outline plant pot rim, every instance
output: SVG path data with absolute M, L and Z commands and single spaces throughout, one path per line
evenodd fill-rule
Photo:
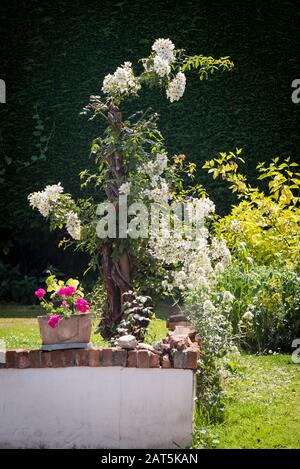
M 68 319 L 76 317 L 89 317 L 93 315 L 93 313 L 91 312 L 87 313 L 85 313 L 71 314 Z M 37 316 L 38 320 L 40 318 L 48 318 L 52 315 L 41 315 Z M 63 316 L 59 315 L 61 318 L 62 319 L 67 319 Z

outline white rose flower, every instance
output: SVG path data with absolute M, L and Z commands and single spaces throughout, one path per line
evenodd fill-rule
M 113 96 L 117 96 L 135 94 L 137 93 L 141 86 L 138 80 L 134 75 L 132 68 L 132 64 L 129 62 L 125 62 L 124 64 L 117 68 L 113 75 L 109 74 L 104 78 L 102 89 L 103 93 Z
M 71 237 L 76 240 L 80 240 L 81 234 L 81 224 L 79 219 L 77 213 L 71 211 L 67 214 L 66 223 L 66 228 Z
M 183 95 L 185 91 L 186 82 L 186 78 L 184 74 L 185 73 L 179 72 L 174 79 L 170 81 L 166 92 L 167 96 L 170 101 L 171 102 L 178 101 Z
M 31 207 L 38 209 L 42 216 L 47 217 L 54 206 L 50 205 L 58 202 L 60 196 L 63 192 L 63 188 L 59 182 L 58 184 L 54 185 L 47 185 L 43 191 L 39 191 L 31 194 L 28 197 L 29 202 Z
M 129 195 L 130 193 L 131 186 L 131 182 L 127 182 L 125 183 L 124 183 L 120 186 L 119 191 L 120 194 Z
M 166 61 L 170 64 L 175 58 L 175 54 L 174 52 L 175 46 L 170 39 L 164 39 L 160 38 L 156 40 L 152 46 L 152 50 L 156 52 L 156 54 Z
M 168 76 L 171 70 L 170 66 L 167 60 L 165 60 L 158 55 L 154 57 L 153 70 L 161 77 Z

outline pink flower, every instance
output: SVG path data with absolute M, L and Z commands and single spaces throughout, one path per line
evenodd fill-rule
M 83 313 L 87 312 L 90 308 L 89 304 L 88 304 L 87 300 L 86 300 L 82 298 L 77 298 L 76 301 L 76 308 L 79 312 Z
M 48 323 L 48 325 L 52 328 L 56 328 L 60 320 L 60 316 L 58 315 L 53 315 L 49 318 Z
M 45 296 L 46 292 L 43 288 L 39 288 L 39 289 L 35 291 L 35 295 L 40 299 L 41 299 Z
M 66 286 L 57 291 L 57 295 L 61 296 L 65 296 L 67 297 L 71 296 L 76 292 L 76 288 L 75 288 L 72 286 Z
M 64 299 L 61 304 L 64 308 L 69 308 L 69 305 Z

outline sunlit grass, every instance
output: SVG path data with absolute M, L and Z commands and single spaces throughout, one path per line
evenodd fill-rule
M 195 442 L 201 440 L 206 448 L 300 448 L 300 365 L 293 364 L 289 355 L 280 355 L 260 356 L 250 355 L 240 357 L 240 371 L 227 381 L 226 386 L 227 395 L 225 401 L 225 418 L 223 423 L 210 426 L 206 428 L 197 428 L 195 432 Z

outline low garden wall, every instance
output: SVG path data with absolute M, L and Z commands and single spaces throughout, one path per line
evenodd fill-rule
M 147 350 L 126 350 L 119 348 L 110 348 L 104 349 L 92 348 L 92 349 L 43 352 L 39 350 L 11 350 L 6 352 L 5 363 L 0 364 L 0 448 L 183 448 L 191 445 L 194 395 L 194 372 L 197 366 L 198 352 L 190 348 L 182 350 L 174 350 L 173 356 L 162 356 Z

